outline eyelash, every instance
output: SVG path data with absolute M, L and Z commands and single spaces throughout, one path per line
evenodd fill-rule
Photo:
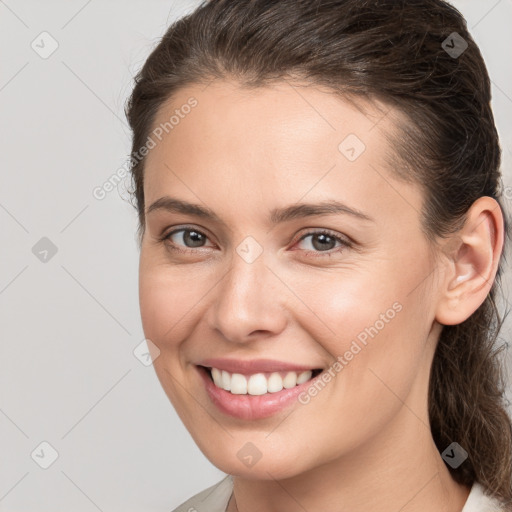
M 306 253 L 315 257 L 321 257 L 325 256 L 330 257 L 334 253 L 339 253 L 352 247 L 352 244 L 347 240 L 326 229 L 320 229 L 318 230 L 310 231 L 301 236 L 295 243 L 299 243 L 308 236 L 324 234 L 332 238 L 336 241 L 341 243 L 341 247 L 334 248 L 327 251 L 317 251 L 305 250 Z M 196 228 L 188 227 L 181 227 L 170 232 L 159 238 L 159 242 L 165 242 L 169 249 L 182 253 L 192 253 L 197 252 L 198 249 L 190 248 L 182 249 L 172 242 L 170 242 L 170 237 L 175 234 L 182 231 L 193 231 L 198 233 L 203 237 L 208 238 L 205 234 Z

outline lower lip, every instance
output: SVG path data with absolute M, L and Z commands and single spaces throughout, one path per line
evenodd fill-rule
M 283 410 L 294 402 L 298 403 L 297 396 L 315 382 L 323 374 L 321 373 L 307 381 L 292 388 L 282 390 L 275 393 L 268 393 L 263 395 L 233 394 L 216 386 L 210 377 L 210 372 L 203 367 L 196 366 L 205 384 L 207 392 L 212 402 L 223 412 L 231 416 L 248 421 L 258 419 L 269 417 L 278 412 Z

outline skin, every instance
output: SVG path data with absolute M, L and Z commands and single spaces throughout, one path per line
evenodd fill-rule
M 300 510 L 368 512 L 461 511 L 470 489 L 455 483 L 433 442 L 428 420 L 427 399 L 429 373 L 441 324 L 457 324 L 469 317 L 486 298 L 496 273 L 503 242 L 503 217 L 497 202 L 486 196 L 473 203 L 464 228 L 433 253 L 419 226 L 423 193 L 417 185 L 396 180 L 385 166 L 385 154 L 392 150 L 384 134 L 393 132 L 398 115 L 390 109 L 386 115 L 366 104 L 364 112 L 316 87 L 300 87 L 286 82 L 250 91 L 229 80 L 184 88 L 161 107 L 154 124 L 164 122 L 193 95 L 199 103 L 148 153 L 144 184 L 146 208 L 165 194 L 212 209 L 225 224 L 187 214 L 156 210 L 147 215 L 140 257 L 140 305 L 144 333 L 161 351 L 153 364 L 161 385 L 199 448 L 214 465 L 234 477 L 234 491 L 228 511 L 294 512 Z M 298 403 L 270 417 L 249 422 L 222 414 L 210 400 L 193 364 L 207 357 L 268 358 L 328 369 L 366 327 L 372 326 L 396 301 L 403 307 L 306 406 Z M 335 198 L 373 218 L 368 222 L 342 213 L 290 220 L 273 227 L 268 220 L 268 211 L 300 202 L 318 202 Z M 355 241 L 351 249 L 334 242 L 322 247 L 314 234 L 300 241 L 301 236 L 324 228 Z M 337 148 L 348 134 L 355 134 L 367 147 L 352 163 Z M 263 254 L 248 264 L 235 250 L 250 235 L 263 247 Z M 262 453 L 260 461 L 248 468 L 236 455 L 248 441 Z M 182 227 L 198 230 L 207 237 L 198 248 L 182 230 L 165 242 L 158 238 Z M 172 245 L 191 252 L 181 253 L 168 248 Z

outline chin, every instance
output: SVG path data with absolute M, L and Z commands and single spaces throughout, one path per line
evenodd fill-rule
M 276 451 L 270 454 L 261 453 L 261 457 L 256 460 L 256 458 L 251 459 L 248 455 L 251 450 L 247 445 L 244 452 L 245 440 L 242 443 L 235 443 L 229 448 L 218 446 L 220 453 L 214 453 L 208 450 L 202 452 L 212 464 L 225 473 L 240 477 L 249 480 L 278 480 L 291 478 L 307 470 L 304 466 L 305 462 L 300 449 L 298 449 L 288 455 Z M 297 459 L 302 459 L 302 466 L 297 466 Z M 257 457 L 257 452 L 252 448 L 254 457 Z M 228 457 L 227 453 L 232 453 L 232 456 Z M 241 445 L 242 449 L 237 446 Z

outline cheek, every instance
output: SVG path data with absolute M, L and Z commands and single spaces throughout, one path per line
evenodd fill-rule
M 315 332 L 315 339 L 331 346 L 338 355 L 350 348 L 351 340 L 358 338 L 363 344 L 375 331 L 371 326 L 376 326 L 378 332 L 388 330 L 388 326 L 397 320 L 403 299 L 399 286 L 395 286 L 396 280 L 389 277 L 390 283 L 386 282 L 374 272 L 359 268 L 347 269 L 326 274 L 322 272 L 310 273 L 302 273 L 300 277 L 290 278 L 294 285 L 294 291 L 301 302 L 300 309 L 295 310 L 297 320 L 304 328 Z M 388 269 L 383 275 L 391 276 Z
M 171 269 L 168 265 L 147 261 L 141 257 L 141 263 L 139 273 L 139 303 L 142 322 L 145 336 L 150 339 L 162 349 L 171 348 L 184 338 L 194 316 L 194 312 L 200 305 L 201 298 L 208 292 L 201 283 L 201 279 L 192 271 L 183 272 Z
M 392 278 L 385 284 L 375 279 L 363 278 L 358 279 L 325 279 L 322 286 L 314 286 L 302 280 L 297 292 L 304 302 L 317 314 L 318 318 L 309 311 L 302 319 L 302 328 L 307 329 L 312 336 L 332 357 L 333 363 L 330 367 L 333 377 L 325 385 L 325 391 L 311 392 L 309 404 L 304 406 L 302 419 L 315 434 L 314 440 L 330 439 L 329 444 L 319 440 L 318 452 L 326 461 L 374 436 L 403 408 L 403 402 L 415 385 L 415 380 L 427 374 L 422 370 L 428 361 L 423 356 L 423 348 L 428 330 L 418 325 L 422 322 L 426 325 L 421 305 L 407 283 L 391 284 Z M 338 425 L 334 431 L 331 425 Z M 371 282 L 382 283 L 377 286 Z
M 418 281 L 418 272 L 408 272 L 390 261 L 389 265 L 376 266 L 374 271 L 355 270 L 320 278 L 318 274 L 295 279 L 294 291 L 307 307 L 296 311 L 295 319 L 324 349 L 330 356 L 332 363 L 339 362 L 332 370 L 336 377 L 332 381 L 344 396 L 341 401 L 353 401 L 357 408 L 363 393 L 373 400 L 377 396 L 394 398 L 389 388 L 400 396 L 405 396 L 423 363 L 425 342 L 429 328 L 428 296 L 422 295 L 421 285 L 412 292 Z

